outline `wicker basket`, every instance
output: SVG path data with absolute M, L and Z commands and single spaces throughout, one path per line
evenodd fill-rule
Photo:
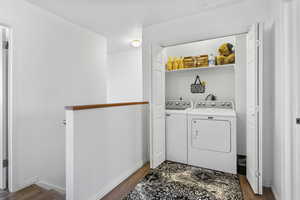
M 191 68 L 196 67 L 196 62 L 197 64 L 195 57 L 185 57 L 183 61 L 184 65 L 184 68 Z
M 210 64 L 209 63 L 208 55 L 202 55 L 195 57 L 196 59 L 196 67 L 206 67 Z

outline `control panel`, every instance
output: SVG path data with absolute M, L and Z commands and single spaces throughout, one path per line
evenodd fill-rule
M 233 102 L 229 101 L 198 101 L 200 102 L 196 102 L 194 108 L 211 108 L 228 109 L 233 109 L 234 107 Z
M 180 100 L 169 100 L 167 101 L 166 102 L 166 109 L 169 110 L 184 110 L 192 107 L 192 103 L 188 101 Z

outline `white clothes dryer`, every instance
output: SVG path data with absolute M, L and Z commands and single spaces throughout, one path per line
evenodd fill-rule
M 200 101 L 195 104 L 193 109 L 188 110 L 188 164 L 205 168 L 236 174 L 237 172 L 237 155 L 236 148 L 237 144 L 236 139 L 236 114 L 233 102 L 213 101 Z

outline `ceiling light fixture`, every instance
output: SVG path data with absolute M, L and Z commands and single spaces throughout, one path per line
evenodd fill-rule
M 141 46 L 141 41 L 139 40 L 132 40 L 130 44 L 132 45 L 130 46 L 137 48 Z

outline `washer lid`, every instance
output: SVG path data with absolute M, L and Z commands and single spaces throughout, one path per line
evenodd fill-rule
M 188 110 L 188 114 L 195 115 L 204 115 L 217 116 L 221 116 L 236 117 L 236 112 L 234 110 L 230 109 L 226 109 L 212 108 L 196 108 L 198 109 L 194 109 Z

